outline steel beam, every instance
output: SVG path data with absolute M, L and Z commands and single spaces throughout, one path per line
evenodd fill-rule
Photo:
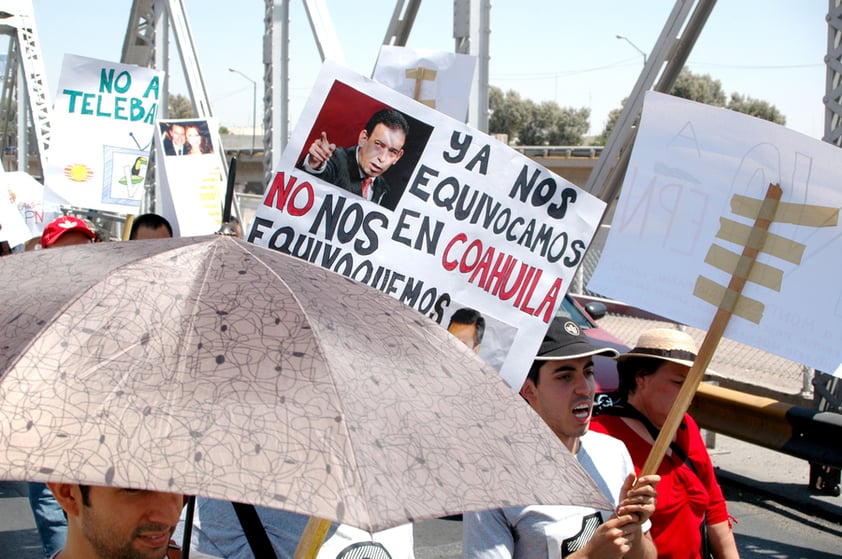
M 735 438 L 815 463 L 836 468 L 842 467 L 842 446 L 838 445 L 842 437 L 842 415 L 829 412 L 822 412 L 803 407 L 786 404 L 770 398 L 756 396 L 742 392 L 707 384 L 701 384 L 688 411 L 701 427 Z

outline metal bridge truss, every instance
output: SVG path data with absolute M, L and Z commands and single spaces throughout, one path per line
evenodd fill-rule
M 38 39 L 31 0 L 0 0 L 0 33 L 11 36 L 3 85 L 3 90 L 0 98 L 3 102 L 0 112 L 3 131 L 8 130 L 13 94 L 17 90 L 18 131 L 26 129 L 27 111 L 22 108 L 28 105 L 31 109 L 32 129 L 42 170 L 45 163 L 45 155 L 50 144 L 50 117 L 51 107 L 46 80 L 46 73 Z M 28 157 L 27 135 L 19 133 L 17 142 L 18 168 L 26 170 Z M 0 140 L 0 144 L 5 151 L 6 134 Z

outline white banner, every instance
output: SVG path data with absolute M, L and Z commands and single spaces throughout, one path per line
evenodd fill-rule
M 470 307 L 483 313 L 488 327 L 479 354 L 498 369 L 509 385 L 519 390 L 535 354 L 592 237 L 606 204 L 485 134 L 411 100 L 389 88 L 329 62 L 324 65 L 248 235 L 250 241 L 288 253 L 380 289 L 446 326 L 450 315 L 459 308 Z M 408 123 L 409 129 L 400 157 L 384 175 L 386 192 L 374 182 L 375 195 L 384 194 L 379 205 L 304 170 L 303 161 L 314 141 L 326 138 L 351 162 L 355 161 L 355 146 L 362 144 L 395 149 L 376 126 L 371 133 L 364 132 L 370 117 L 387 107 L 398 111 Z M 358 165 L 350 162 L 345 175 L 359 173 Z M 359 178 L 347 188 L 360 192 Z
M 160 191 L 158 212 L 170 222 L 175 236 L 191 236 L 213 234 L 220 229 L 225 185 L 223 179 L 223 170 L 219 153 L 222 148 L 219 138 L 217 119 L 160 120 L 156 132 L 156 153 L 161 154 L 157 166 Z
M 22 171 L 0 172 L 0 184 L 8 189 L 10 201 L 15 204 L 19 213 L 22 217 L 29 232 L 28 239 L 41 236 L 45 226 L 59 216 L 60 212 L 55 209 L 45 209 L 43 204 L 44 192 L 44 186 L 29 174 Z
M 45 172 L 45 205 L 66 205 L 122 213 L 135 213 L 141 202 L 147 165 L 164 73 L 160 71 L 67 54 L 64 58 L 61 77 L 51 119 L 51 139 Z
M 842 299 L 836 267 L 842 260 L 842 231 L 839 220 L 842 192 L 839 187 L 842 152 L 839 148 L 763 120 L 650 91 L 646 97 L 641 122 L 606 246 L 588 287 L 595 292 L 612 297 L 688 325 L 707 330 L 726 293 L 733 276 L 747 281 L 724 336 L 832 374 L 842 360 Z M 765 244 L 757 247 L 751 230 L 758 217 L 772 219 Z M 771 183 L 779 185 L 782 194 L 774 215 L 763 207 Z M 749 274 L 741 258 L 746 248 L 761 249 Z
M 0 206 L 0 241 L 8 242 L 10 249 L 23 243 L 36 236 L 31 233 L 22 213 L 18 209 L 16 188 L 13 183 L 20 182 L 19 178 L 14 179 L 10 177 L 24 175 L 37 184 L 28 174 L 20 172 L 10 173 L 4 172 L 0 169 Z
M 462 54 L 384 45 L 380 51 L 373 76 L 375 80 L 405 95 L 453 118 L 464 122 L 467 118 L 470 98 L 470 94 L 476 63 L 476 57 Z

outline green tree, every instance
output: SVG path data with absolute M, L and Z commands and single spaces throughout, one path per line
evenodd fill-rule
M 555 101 L 546 101 L 539 103 L 526 99 L 522 99 L 518 93 L 512 90 L 504 94 L 499 88 L 491 86 L 489 92 L 489 108 L 491 112 L 489 120 L 489 133 L 508 135 L 510 143 L 517 145 L 580 145 L 589 125 L 590 109 L 561 108 Z
M 737 93 L 732 93 L 726 108 L 782 125 L 786 125 L 786 118 L 777 108 L 766 101 L 755 99 L 749 96 L 743 96 Z
M 541 103 L 537 116 L 549 124 L 546 141 L 547 145 L 581 145 L 588 130 L 589 126 L 590 109 L 586 108 L 575 109 L 571 108 L 563 108 L 553 101 Z
M 706 74 L 702 75 L 693 74 L 689 69 L 683 68 L 679 74 L 670 92 L 671 95 L 682 98 L 714 106 L 723 107 L 726 105 L 727 96 L 722 89 L 721 82 Z
M 607 121 L 601 134 L 594 138 L 594 145 L 603 146 L 607 143 L 608 138 L 611 132 L 616 125 L 622 110 L 629 98 L 624 98 L 621 103 L 621 108 L 611 110 L 608 115 Z
M 198 116 L 194 111 L 192 103 L 186 96 L 179 94 L 170 94 L 168 98 L 168 118 L 175 119 L 194 118 Z
M 753 98 L 736 93 L 732 93 L 729 100 L 722 88 L 721 82 L 708 75 L 696 75 L 685 67 L 680 73 L 670 92 L 671 95 L 714 106 L 723 107 L 783 125 L 786 119 L 775 106 L 765 101 Z M 619 117 L 621 109 L 616 109 L 610 112 L 605 128 L 595 142 L 599 145 L 605 144 Z M 626 103 L 627 99 L 623 99 L 622 106 Z
M 510 142 L 516 142 L 528 117 L 529 112 L 525 103 L 517 92 L 510 90 L 505 94 L 497 87 L 491 86 L 489 92 L 489 108 L 490 112 L 489 123 L 489 132 L 493 134 L 507 134 Z

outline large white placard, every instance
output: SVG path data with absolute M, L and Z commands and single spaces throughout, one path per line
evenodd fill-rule
M 122 213 L 135 213 L 142 199 L 146 172 L 164 73 L 156 70 L 67 54 L 64 58 L 60 80 L 51 120 L 51 137 L 45 172 L 45 204 L 73 206 Z
M 763 120 L 650 91 L 646 97 L 641 122 L 606 246 L 588 289 L 621 300 L 685 324 L 707 330 L 733 276 L 746 277 L 739 259 L 747 245 L 752 248 L 751 231 L 771 183 L 779 185 L 783 194 L 768 231 L 768 237 L 754 265 L 724 336 L 830 373 L 842 362 L 842 292 L 839 288 L 838 265 L 842 260 L 842 242 L 838 211 L 842 203 L 839 170 L 842 166 L 842 150 Z
M 215 118 L 207 119 L 186 119 L 159 121 L 155 133 L 158 162 L 157 168 L 160 191 L 159 206 L 155 209 L 171 223 L 175 236 L 191 236 L 213 234 L 220 229 L 225 186 L 223 179 L 222 161 L 219 154 L 222 148 L 218 132 L 219 126 Z
M 329 62 L 325 63 L 248 234 L 248 240 L 308 260 L 386 292 L 444 325 L 455 310 L 467 306 L 483 312 L 488 326 L 480 355 L 497 367 L 508 384 L 519 389 L 545 332 L 589 244 L 606 204 L 494 139 L 436 111 L 415 102 L 389 88 Z M 400 112 L 410 124 L 402 158 L 385 174 L 390 189 L 379 205 L 318 178 L 303 169 L 302 162 L 312 142 L 324 132 L 338 146 L 354 146 L 371 115 L 387 106 Z
M 465 121 L 468 114 L 470 94 L 476 63 L 476 57 L 457 53 L 384 45 L 380 51 L 373 76 L 375 80 L 455 119 Z

